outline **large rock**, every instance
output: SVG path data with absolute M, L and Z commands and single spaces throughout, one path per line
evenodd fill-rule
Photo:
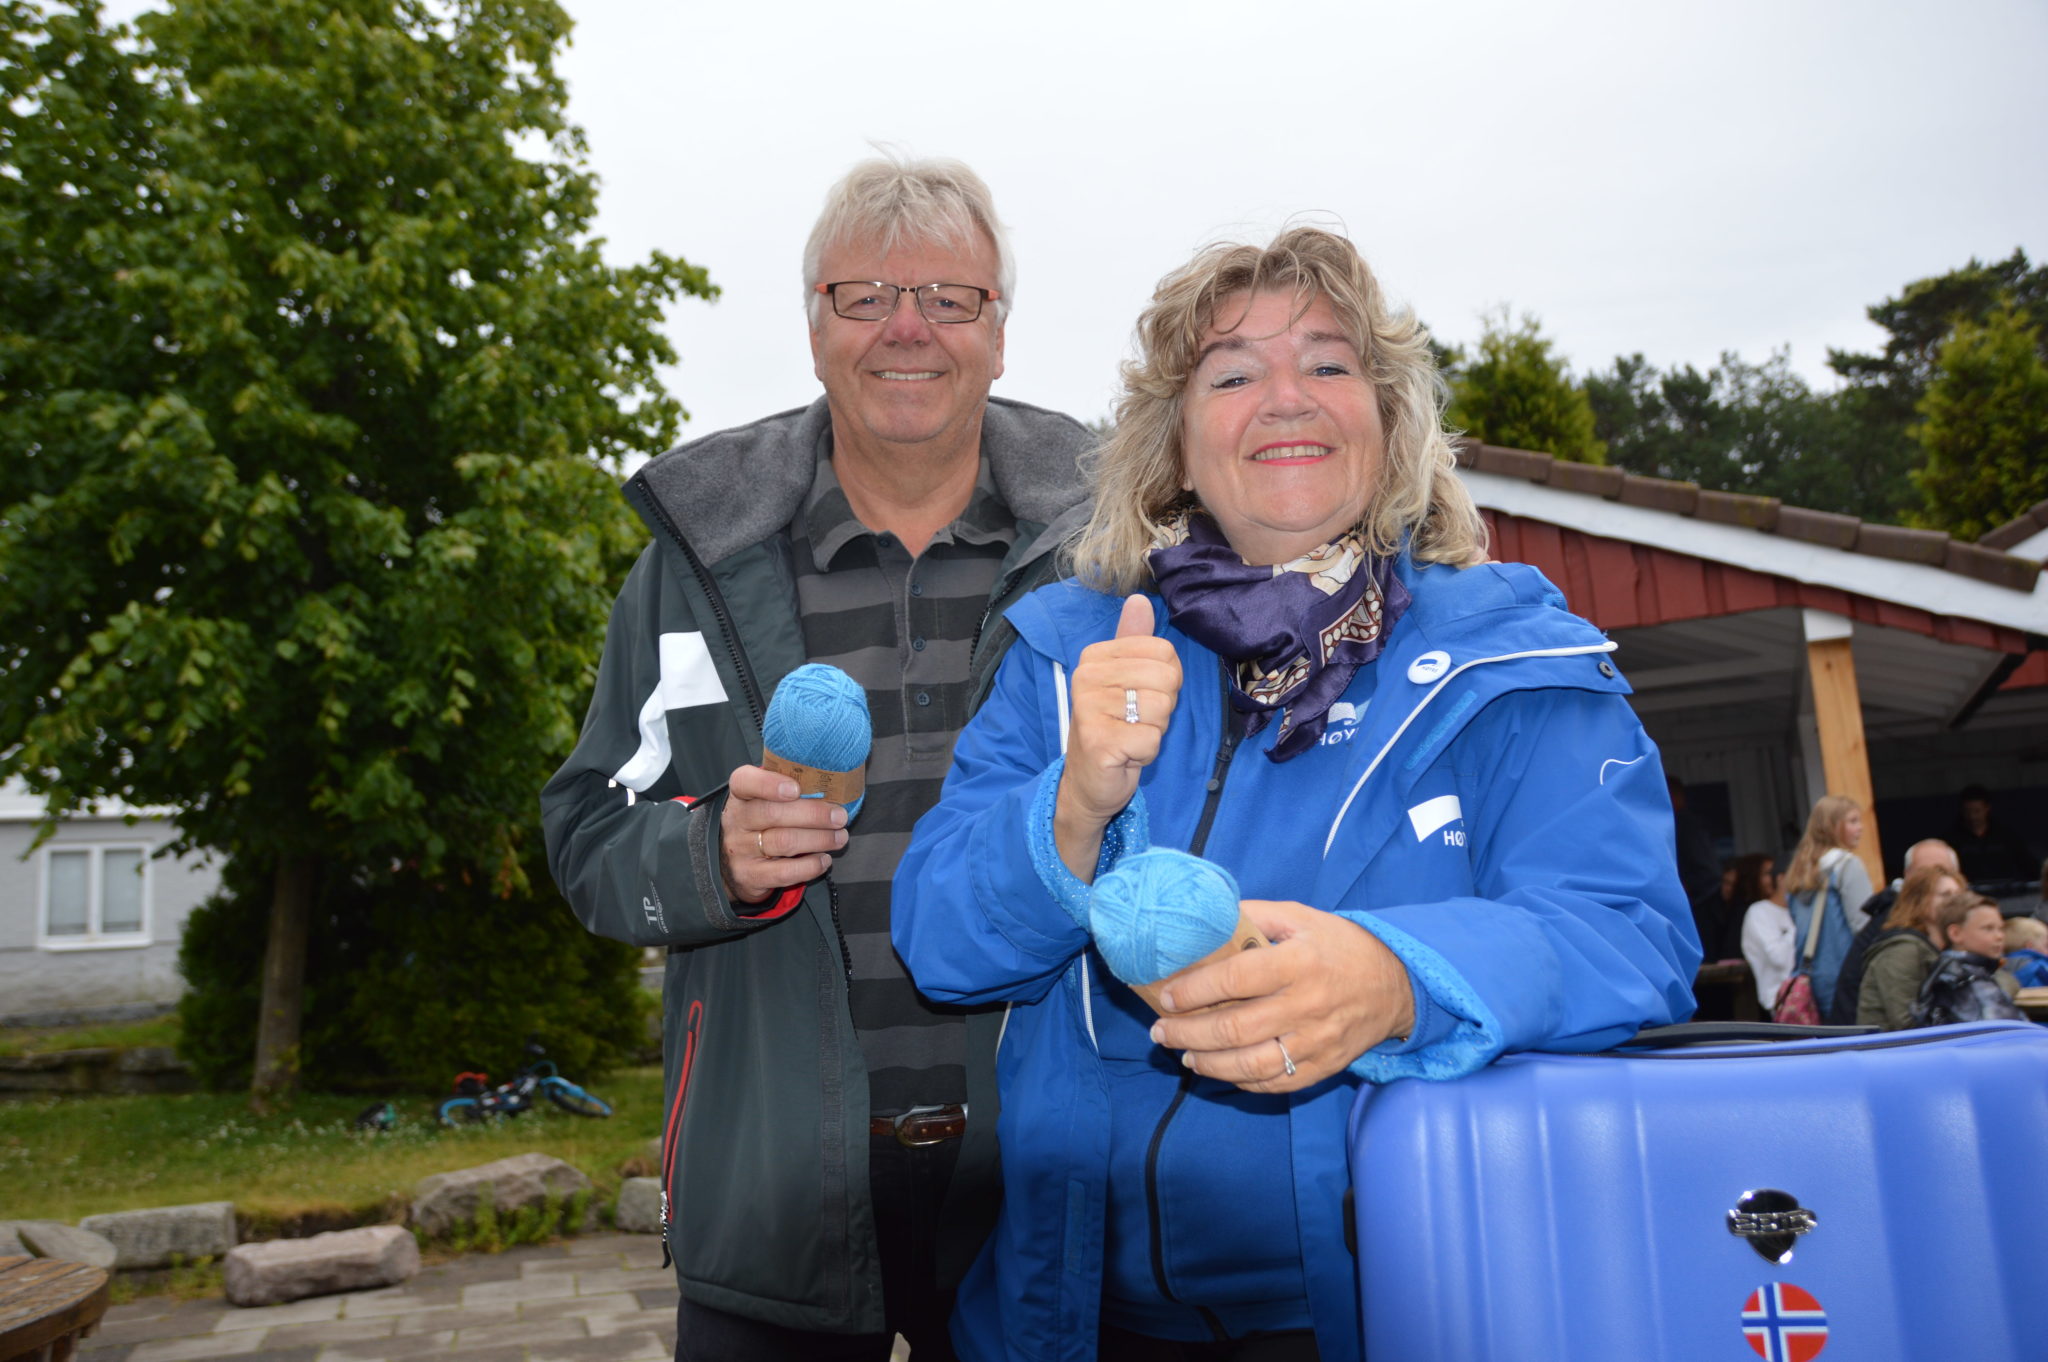
M 0 1257 L 23 1256 L 32 1256 L 30 1250 L 19 1238 L 16 1229 L 17 1222 L 7 1221 L 0 1221 Z
M 225 1293 L 231 1304 L 244 1307 L 278 1304 L 313 1296 L 388 1286 L 407 1280 L 418 1272 L 421 1258 L 413 1234 L 401 1226 L 385 1225 L 322 1233 L 306 1238 L 240 1245 L 228 1253 L 224 1265 Z
M 183 1262 L 222 1257 L 237 1244 L 233 1203 L 219 1201 L 87 1216 L 78 1225 L 112 1242 L 116 1253 L 115 1266 L 121 1269 L 170 1267 L 174 1259 Z
M 656 1177 L 632 1177 L 622 1182 L 615 1213 L 615 1229 L 628 1233 L 657 1234 L 661 1231 L 661 1200 L 660 1179 Z
M 27 1251 L 39 1257 L 77 1262 L 103 1270 L 112 1270 L 116 1265 L 118 1255 L 114 1244 L 98 1233 L 53 1221 L 23 1221 L 12 1224 L 15 1234 Z
M 550 1192 L 558 1207 L 566 1207 L 576 1192 L 590 1190 L 592 1183 L 582 1172 L 562 1160 L 538 1153 L 529 1153 L 473 1168 L 427 1176 L 416 1185 L 411 1220 L 431 1237 L 447 1236 L 458 1226 L 472 1223 L 487 1188 L 495 1211 L 501 1219 L 527 1207 L 541 1208 Z

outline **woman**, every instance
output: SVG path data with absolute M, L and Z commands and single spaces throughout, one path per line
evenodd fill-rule
M 999 1064 L 1005 1203 L 997 1229 L 961 1288 L 953 1335 L 964 1358 L 1358 1358 L 1362 1324 L 1344 1222 L 1346 1118 L 1361 1082 L 1465 1075 L 1509 1048 L 1595 1050 L 1687 1013 L 1699 950 L 1671 858 L 1672 815 L 1656 751 L 1630 712 L 1604 640 L 1531 568 L 1483 563 L 1481 522 L 1454 473 L 1426 336 L 1409 314 L 1390 312 L 1367 266 L 1342 237 L 1298 228 L 1266 247 L 1215 247 L 1164 280 L 1138 326 L 1143 357 L 1126 366 L 1117 427 L 1094 468 L 1095 515 L 1074 549 L 1079 579 L 1034 593 L 1006 616 L 1021 636 L 959 744 L 942 800 L 920 824 L 895 878 L 894 941 L 923 991 L 942 1001 L 1011 1004 Z M 1156 1017 L 1089 949 L 1087 885 L 1125 853 L 1148 843 L 1193 850 L 1232 870 L 1270 947 L 1173 976 Z
M 1944 905 L 1967 889 L 1958 872 L 1940 864 L 1917 868 L 1907 875 L 1883 930 L 1868 949 L 1859 990 L 1856 1023 L 1894 1031 L 1911 1025 L 1910 1014 L 1925 979 L 1932 970 L 1946 942 L 1935 919 Z
M 1751 969 L 1760 1006 L 1767 1016 L 1773 1007 L 1780 987 L 1792 972 L 1795 949 L 1795 933 L 1791 915 L 1786 907 L 1783 877 L 1777 875 L 1773 857 L 1754 853 L 1738 859 L 1736 901 L 1751 898 L 1743 918 L 1741 930 L 1741 952 Z M 1744 870 L 1753 863 L 1754 870 Z
M 2014 1000 L 2019 989 L 2018 979 L 2001 965 L 2004 934 L 2002 913 L 1996 901 L 1980 895 L 1965 893 L 1956 895 L 1936 910 L 1933 924 L 1944 947 L 1922 986 L 1911 1012 L 1911 1026 L 1931 1026 L 1983 1020 L 2024 1020 L 2024 1015 Z
M 1832 1003 L 1835 983 L 1853 938 L 1869 919 L 1862 906 L 1872 893 L 1868 872 L 1854 852 L 1864 833 L 1861 807 L 1848 797 L 1829 795 L 1817 800 L 1785 877 L 1786 901 L 1796 930 L 1795 967 L 1807 970 L 1819 1011 L 1825 1017 Z M 1820 932 L 1809 963 L 1806 952 L 1814 913 L 1821 914 Z

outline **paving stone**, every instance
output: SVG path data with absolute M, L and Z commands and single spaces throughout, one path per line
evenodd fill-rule
M 324 1346 L 337 1343 L 389 1339 L 395 1336 L 396 1320 L 387 1319 L 341 1320 L 281 1326 L 272 1331 L 265 1340 L 265 1347 Z
M 412 1233 L 400 1225 L 377 1225 L 323 1233 L 304 1238 L 243 1245 L 229 1251 L 224 1264 L 224 1285 L 228 1300 L 239 1307 L 264 1306 L 342 1292 L 385 1287 L 405 1281 L 420 1271 L 420 1253 Z
M 567 1255 L 573 1257 L 596 1257 L 620 1252 L 624 1247 L 641 1241 L 639 1237 L 614 1234 L 580 1236 L 569 1240 L 563 1246 Z
M 664 1343 L 660 1336 L 645 1330 L 636 1333 L 547 1344 L 530 1349 L 527 1362 L 666 1362 L 675 1355 L 673 1345 Z
M 231 1310 L 223 1313 L 214 1326 L 216 1332 L 330 1321 L 339 1318 L 343 1301 L 336 1297 L 324 1297 L 267 1306 Z
M 421 1288 L 424 1275 L 403 1286 L 353 1293 L 341 1297 L 343 1318 L 363 1318 L 393 1315 L 411 1315 L 459 1307 L 461 1287 L 455 1286 Z
M 82 1218 L 78 1227 L 102 1236 L 113 1243 L 117 1256 L 116 1265 L 123 1269 L 169 1267 L 174 1256 L 185 1262 L 224 1256 L 236 1243 L 233 1203 L 226 1201 L 212 1202 L 93 1215 Z
M 132 1343 L 102 1344 L 95 1336 L 86 1338 L 79 1343 L 76 1356 L 80 1358 L 90 1357 L 95 1362 L 126 1362 L 128 1355 L 136 1345 Z
M 637 1315 L 643 1308 L 633 1295 L 625 1292 L 590 1296 L 577 1296 L 528 1302 L 519 1307 L 519 1318 L 530 1320 L 629 1313 Z
M 396 1316 L 396 1329 L 399 1336 L 487 1326 L 503 1322 L 508 1316 L 503 1308 L 483 1310 L 443 1309 L 420 1314 Z
M 528 1301 L 588 1294 L 603 1294 L 578 1289 L 583 1276 L 552 1276 L 478 1283 L 464 1288 L 461 1302 L 466 1309 L 487 1309 L 494 1306 L 509 1307 Z
M 317 1362 L 320 1350 L 316 1347 L 298 1347 L 285 1349 L 265 1348 L 256 1352 L 242 1355 L 243 1362 Z
M 674 1330 L 676 1323 L 675 1308 L 592 1315 L 585 1321 L 592 1337 L 620 1335 L 638 1331 Z
M 431 1175 L 416 1184 L 410 1218 L 431 1237 L 443 1237 L 459 1226 L 473 1223 L 479 1204 L 488 1194 L 498 1216 L 504 1218 L 525 1207 L 541 1208 L 550 1194 L 558 1205 L 566 1205 L 577 1191 L 588 1192 L 592 1185 L 587 1175 L 564 1161 L 535 1151 L 467 1169 Z
M 652 1288 L 643 1288 L 633 1293 L 644 1309 L 666 1309 L 673 1315 L 678 1304 L 679 1290 L 672 1280 L 666 1287 Z
M 403 1359 L 447 1356 L 456 1336 L 452 1329 L 438 1332 L 396 1336 L 380 1340 L 344 1341 L 329 1344 L 320 1352 L 320 1362 L 399 1362 Z M 466 1356 L 462 1362 L 475 1362 Z
M 165 1339 L 137 1344 L 128 1357 L 128 1362 L 201 1362 L 205 1359 L 244 1355 L 256 1352 L 263 1342 L 263 1331 L 246 1331 L 221 1335 L 209 1333 L 197 1336 Z
M 133 1319 L 121 1317 L 120 1312 L 128 1307 L 117 1306 L 110 1309 L 102 1319 L 100 1327 L 88 1344 L 96 1343 L 101 1347 L 126 1346 L 168 1338 L 205 1335 L 212 1331 L 215 1320 L 210 1315 L 204 1318 L 192 1317 L 194 1323 L 175 1316 L 155 1315 Z
M 472 1347 L 487 1347 L 498 1344 L 516 1344 L 527 1345 L 589 1338 L 590 1334 L 581 1319 L 565 1319 L 530 1322 L 514 1319 L 493 1324 L 458 1330 L 457 1343 L 465 1352 Z
M 667 1287 L 674 1288 L 675 1278 L 672 1272 L 666 1269 L 621 1271 L 607 1270 L 586 1272 L 577 1277 L 581 1293 L 586 1295 Z
M 519 1262 L 519 1274 L 526 1278 L 562 1274 L 574 1274 L 613 1266 L 615 1262 L 613 1258 L 598 1259 L 561 1257 L 549 1259 L 538 1259 Z

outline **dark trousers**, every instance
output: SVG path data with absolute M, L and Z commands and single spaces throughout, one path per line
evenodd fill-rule
M 915 1362 L 956 1362 L 947 1329 L 955 1293 L 937 1288 L 935 1244 L 939 1215 L 959 1151 L 958 1139 L 910 1149 L 887 1135 L 871 1137 L 870 1174 L 883 1277 L 886 1329 L 880 1334 L 856 1335 L 817 1332 L 781 1327 L 693 1304 L 686 1297 L 679 1302 L 676 1362 L 780 1362 L 784 1359 L 814 1359 L 818 1362 L 887 1362 L 897 1333 L 909 1342 Z

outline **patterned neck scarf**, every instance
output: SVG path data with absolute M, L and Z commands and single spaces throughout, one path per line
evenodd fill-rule
M 1392 559 L 1369 555 L 1358 529 L 1291 561 L 1271 567 L 1246 565 L 1206 513 L 1182 511 L 1158 527 L 1148 559 L 1173 624 L 1229 662 L 1230 704 L 1245 717 L 1245 734 L 1257 734 L 1275 710 L 1281 711 L 1281 726 L 1268 758 L 1283 762 L 1314 745 L 1323 734 L 1329 707 L 1343 695 L 1357 669 L 1377 657 L 1384 637 L 1408 606 L 1412 597 L 1393 571 Z

